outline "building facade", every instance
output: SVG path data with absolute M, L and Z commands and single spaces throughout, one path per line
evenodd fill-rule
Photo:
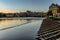
M 60 15 L 60 6 L 57 4 L 52 3 L 49 7 L 49 11 L 54 15 L 52 16 L 59 17 Z

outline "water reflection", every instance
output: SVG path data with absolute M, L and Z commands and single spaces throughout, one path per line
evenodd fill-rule
M 8 27 L 12 27 L 17 25 L 21 25 L 21 24 L 29 22 L 26 20 L 19 19 L 11 20 L 13 19 L 9 20 L 5 19 L 4 20 L 0 19 L 0 29 L 7 28 Z
M 0 40 L 37 40 L 35 39 L 36 37 L 37 31 L 38 31 L 42 22 L 42 20 L 29 20 L 25 19 L 27 20 L 19 19 L 12 20 L 11 18 L 11 20 L 9 19 L 10 20 L 4 19 L 4 20 L 0 20 L 0 29 L 8 28 L 9 27 L 13 27 L 15 28 L 13 28 L 5 30 L 1 30 L 0 33 Z M 20 24 L 24 24 L 24 25 L 21 26 L 17 26 L 15 25 L 22 25 Z M 23 23 L 29 23 L 27 24 L 26 24 Z M 33 21 L 33 22 L 32 23 L 32 21 Z M 16 26 L 16 27 L 15 27 L 14 26 Z

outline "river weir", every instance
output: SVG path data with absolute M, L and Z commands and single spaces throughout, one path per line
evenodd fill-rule
M 60 22 L 59 21 L 60 19 L 58 19 L 52 18 L 54 19 L 50 18 L 45 18 L 47 19 L 44 19 L 40 28 L 37 34 L 37 39 L 40 40 L 58 40 L 56 39 L 60 38 Z

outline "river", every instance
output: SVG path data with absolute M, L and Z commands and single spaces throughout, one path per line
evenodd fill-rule
M 41 25 L 44 18 L 40 18 L 36 19 L 38 18 L 32 18 L 34 19 L 30 18 L 13 18 L 15 19 L 11 18 L 3 18 L 1 19 L 0 17 L 0 40 L 38 40 L 36 39 L 35 39 L 38 31 Z M 60 40 L 60 39 L 56 39 L 59 40 Z
M 43 19 L 41 19 L 41 18 L 37 20 L 38 19 L 19 19 L 21 18 L 17 19 L 16 18 L 14 19 L 8 19 L 4 18 L 6 19 L 2 18 L 4 19 L 0 19 L 0 40 L 36 40 L 35 37 L 36 39 L 37 32 L 39 29 Z

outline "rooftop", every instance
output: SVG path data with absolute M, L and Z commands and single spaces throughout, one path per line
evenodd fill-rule
M 59 8 L 60 8 L 60 5 L 52 3 L 49 8 L 53 6 L 55 6 Z

